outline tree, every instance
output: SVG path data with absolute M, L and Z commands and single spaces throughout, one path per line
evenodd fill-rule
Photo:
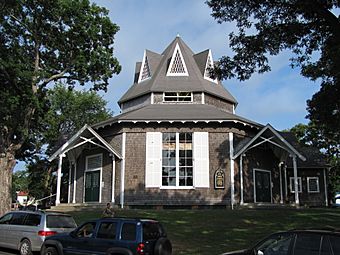
M 28 174 L 27 170 L 20 170 L 13 173 L 12 182 L 12 201 L 16 201 L 17 196 L 16 192 L 19 191 L 27 191 L 28 189 Z
M 46 98 L 47 88 L 61 80 L 72 86 L 78 84 L 82 85 L 91 83 L 93 90 L 106 90 L 109 78 L 114 74 L 118 74 L 121 68 L 118 61 L 113 55 L 114 36 L 120 28 L 109 20 L 107 10 L 92 3 L 87 0 L 14 0 L 0 2 L 0 81 L 1 85 L 0 96 L 1 105 L 0 112 L 0 214 L 10 209 L 11 179 L 13 168 L 17 159 L 23 159 L 36 149 L 33 142 L 39 135 L 39 131 L 44 127 L 38 126 L 48 107 Z
M 48 161 L 46 157 L 49 156 L 81 128 L 86 124 L 90 125 L 110 118 L 113 114 L 107 108 L 107 102 L 94 91 L 79 91 L 67 88 L 65 85 L 57 84 L 54 88 L 48 91 L 47 97 L 50 107 L 42 119 L 41 124 L 45 126 L 44 130 L 40 133 L 40 140 L 36 139 L 35 149 L 40 148 L 41 151 L 30 158 L 30 162 L 28 166 L 29 179 L 29 183 L 28 187 L 29 195 L 38 199 L 48 196 L 52 193 L 50 189 L 54 182 L 52 173 L 54 164 Z
M 334 13 L 339 13 L 340 1 L 308 0 L 290 0 L 286 1 L 276 0 L 270 1 L 222 0 L 208 0 L 207 4 L 212 10 L 212 15 L 219 23 L 235 21 L 239 32 L 229 34 L 230 46 L 235 53 L 233 57 L 225 56 L 220 59 L 215 74 L 225 79 L 235 77 L 241 80 L 249 79 L 254 72 L 264 73 L 270 70 L 268 55 L 277 55 L 283 50 L 287 49 L 292 51 L 291 67 L 301 67 L 301 74 L 314 81 L 321 80 L 321 89 L 307 103 L 308 116 L 314 129 L 333 145 L 332 151 L 338 156 L 340 152 L 340 34 L 340 16 Z

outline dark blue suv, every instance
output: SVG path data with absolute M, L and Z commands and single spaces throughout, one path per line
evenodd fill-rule
M 53 236 L 47 238 L 43 244 L 41 250 L 41 255 L 58 255 L 81 254 L 130 255 L 168 255 L 172 254 L 172 246 L 160 222 L 152 219 L 122 218 L 102 218 L 100 219 L 86 222 L 70 233 L 66 234 L 60 234 Z

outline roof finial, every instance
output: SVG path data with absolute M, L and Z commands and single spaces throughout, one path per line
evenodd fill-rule
M 180 37 L 180 35 L 181 34 L 177 33 L 176 37 Z

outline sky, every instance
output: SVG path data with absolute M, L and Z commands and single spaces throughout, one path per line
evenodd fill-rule
M 236 29 L 234 24 L 228 23 L 218 24 L 211 15 L 211 9 L 201 0 L 95 0 L 96 4 L 108 8 L 110 19 L 120 27 L 120 31 L 116 34 L 115 45 L 115 54 L 122 66 L 121 74 L 112 78 L 107 93 L 102 95 L 108 103 L 108 107 L 117 115 L 120 111 L 117 102 L 133 83 L 135 63 L 142 60 L 145 48 L 160 54 L 178 34 L 195 53 L 208 49 L 212 50 L 214 61 L 224 55 L 232 55 L 228 40 L 228 34 Z M 289 65 L 290 52 L 286 51 L 270 59 L 271 72 L 260 75 L 256 74 L 249 80 L 241 82 L 234 79 L 223 81 L 223 85 L 237 99 L 238 103 L 236 114 L 262 124 L 269 123 L 278 130 L 290 128 L 299 123 L 306 123 L 306 100 L 311 98 L 314 93 L 319 90 L 319 85 L 299 75 L 300 69 L 292 69 Z
M 228 37 L 229 33 L 236 30 L 234 24 L 228 23 L 218 24 L 211 15 L 211 9 L 205 4 L 205 0 L 94 0 L 95 3 L 108 9 L 110 19 L 120 27 L 120 31 L 115 35 L 115 55 L 122 66 L 122 70 L 120 74 L 113 77 L 110 81 L 107 93 L 100 93 L 107 102 L 108 106 L 116 116 L 120 111 L 117 102 L 133 83 L 135 63 L 142 60 L 145 48 L 160 54 L 178 34 L 190 48 L 196 53 L 210 48 L 215 61 L 225 54 L 229 56 L 233 54 L 229 46 Z M 269 123 L 278 130 L 288 129 L 299 123 L 306 123 L 306 100 L 310 99 L 314 93 L 319 90 L 319 84 L 302 77 L 299 73 L 300 69 L 291 69 L 289 60 L 291 56 L 289 52 L 284 52 L 277 56 L 270 58 L 271 72 L 260 75 L 256 74 L 249 80 L 241 82 L 234 79 L 223 81 L 224 87 L 237 99 L 238 103 L 235 114 L 265 125 Z M 22 163 L 18 163 L 16 169 L 22 168 Z

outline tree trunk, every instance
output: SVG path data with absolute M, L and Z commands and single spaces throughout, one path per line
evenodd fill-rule
M 7 212 L 11 209 L 12 198 L 11 194 L 12 182 L 12 175 L 13 169 L 16 163 L 16 161 L 14 155 L 10 153 L 2 153 L 4 154 L 0 154 L 0 215 L 2 215 Z

